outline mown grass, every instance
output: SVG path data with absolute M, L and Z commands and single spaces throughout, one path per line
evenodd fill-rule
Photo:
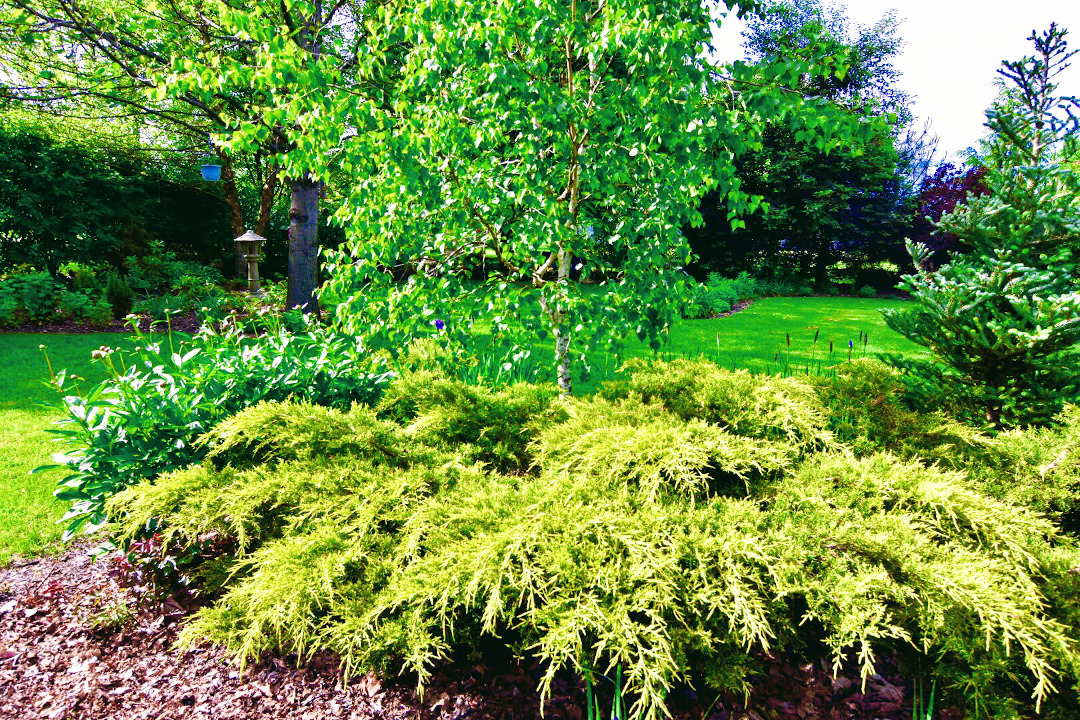
M 101 333 L 88 335 L 0 334 L 0 565 L 7 564 L 13 555 L 26 555 L 39 552 L 58 541 L 63 529 L 56 521 L 65 513 L 65 505 L 52 497 L 61 474 L 55 470 L 29 475 L 33 468 L 50 462 L 50 454 L 57 450 L 48 431 L 53 421 L 61 417 L 57 404 L 59 396 L 49 383 L 49 374 L 40 345 L 46 344 L 54 369 L 65 368 L 92 383 L 103 379 L 104 372 L 90 361 L 90 352 L 103 344 L 116 345 L 117 335 Z
M 52 496 L 61 472 L 54 470 L 30 476 L 30 469 L 49 462 L 50 454 L 57 450 L 48 429 L 60 416 L 57 393 L 48 385 L 48 370 L 39 345 L 46 344 L 53 368 L 82 376 L 84 386 L 104 379 L 103 369 L 89 361 L 91 351 L 103 345 L 117 346 L 124 338 L 114 334 L 65 335 L 7 334 L 0 336 L 0 556 L 0 565 L 7 563 L 14 554 L 25 555 L 42 551 L 59 540 L 63 528 L 56 523 L 66 508 Z M 848 341 L 852 341 L 851 356 L 860 357 L 888 351 L 912 356 L 923 349 L 885 327 L 878 308 L 899 306 L 906 301 L 853 298 L 803 298 L 763 298 L 744 310 L 728 317 L 681 322 L 673 331 L 659 354 L 666 358 L 704 356 L 727 368 L 745 368 L 753 371 L 790 374 L 823 372 L 849 357 Z M 590 358 L 591 374 L 575 382 L 575 394 L 591 393 L 629 357 L 649 357 L 653 351 L 633 337 L 618 353 L 599 352 Z M 551 379 L 553 351 L 545 345 L 533 359 L 546 378 Z
M 900 308 L 910 301 L 895 299 L 871 299 L 846 297 L 761 298 L 742 311 L 726 317 L 709 320 L 689 321 L 673 333 L 667 349 L 676 356 L 704 356 L 727 368 L 786 374 L 819 373 L 840 362 L 856 357 L 893 353 L 912 356 L 925 352 L 922 348 L 885 326 L 880 312 L 881 308 Z
M 819 374 L 828 372 L 831 367 L 848 359 L 894 353 L 909 356 L 922 355 L 926 350 L 886 327 L 879 309 L 903 307 L 907 300 L 842 297 L 778 297 L 755 300 L 748 308 L 726 317 L 683 321 L 674 328 L 658 353 L 663 359 L 704 357 L 727 369 L 742 369 L 773 374 Z M 575 394 L 591 393 L 629 358 L 653 356 L 647 345 L 635 337 L 627 340 L 618 352 L 598 352 L 588 358 L 588 373 L 579 363 L 574 379 Z M 542 378 L 553 381 L 553 350 L 543 346 L 533 359 Z

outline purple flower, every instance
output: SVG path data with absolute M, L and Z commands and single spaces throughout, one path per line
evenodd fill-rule
M 434 326 L 435 326 L 437 330 L 441 330 L 445 329 L 445 325 L 444 321 L 440 319 L 436 319 L 434 322 Z
M 853 341 L 851 340 L 849 340 L 849 349 L 852 348 L 853 348 Z

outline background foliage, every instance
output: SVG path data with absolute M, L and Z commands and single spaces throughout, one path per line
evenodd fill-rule
M 92 142 L 96 128 L 88 125 L 65 134 L 47 128 L 48 121 L 20 112 L 5 112 L 0 133 L 0 273 L 23 263 L 56 273 L 61 264 L 71 261 L 121 264 L 125 256 L 145 254 L 151 241 L 162 242 L 189 259 L 206 263 L 219 262 L 231 252 L 226 210 L 220 198 L 195 181 L 186 161 L 179 168 L 138 149 L 138 140 L 129 137 L 125 143 Z

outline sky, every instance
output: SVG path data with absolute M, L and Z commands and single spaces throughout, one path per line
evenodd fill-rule
M 965 149 L 976 145 L 986 131 L 984 113 L 997 94 L 994 85 L 1002 59 L 1016 60 L 1033 53 L 1033 46 L 1027 39 L 1033 30 L 1045 30 L 1052 21 L 1070 31 L 1066 38 L 1070 48 L 1080 50 L 1080 0 L 852 0 L 845 2 L 822 0 L 824 5 L 844 6 L 852 25 L 871 25 L 893 9 L 901 21 L 898 33 L 905 43 L 893 65 L 901 72 L 900 87 L 914 97 L 913 108 L 919 127 L 929 119 L 931 133 L 938 135 L 938 159 L 958 160 Z M 731 14 L 714 36 L 718 59 L 733 60 L 742 57 L 741 32 L 744 25 Z M 1080 96 L 1080 52 L 1073 58 L 1072 65 L 1058 79 L 1060 94 Z

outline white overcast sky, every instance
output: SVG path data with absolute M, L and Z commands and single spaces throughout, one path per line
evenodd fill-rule
M 984 112 L 996 95 L 994 84 L 1002 59 L 1016 60 L 1033 53 L 1033 45 L 1026 40 L 1034 29 L 1045 30 L 1052 21 L 1068 30 L 1069 49 L 1080 49 L 1080 0 L 848 0 L 823 0 L 823 4 L 843 6 L 852 25 L 871 25 L 893 8 L 901 22 L 898 33 L 905 43 L 894 65 L 902 74 L 900 86 L 914 97 L 913 111 L 919 124 L 929 119 L 932 132 L 939 137 L 939 159 L 946 154 L 953 159 L 983 136 Z M 730 60 L 742 57 L 741 31 L 744 26 L 731 13 L 714 36 L 719 59 Z M 1071 66 L 1059 79 L 1060 93 L 1080 96 L 1080 54 L 1076 55 Z

